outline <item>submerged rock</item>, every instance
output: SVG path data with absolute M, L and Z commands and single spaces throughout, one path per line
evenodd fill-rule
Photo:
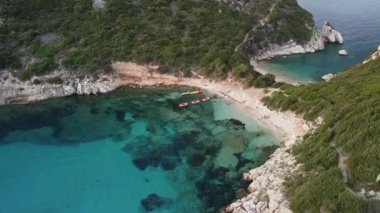
M 199 132 L 193 131 L 191 132 L 182 134 L 178 136 L 173 139 L 173 143 L 174 147 L 177 151 L 185 149 L 187 146 L 191 145 L 191 143 L 195 141 L 199 134 Z
M 227 121 L 227 125 L 231 125 L 232 126 L 236 129 L 243 129 L 244 131 L 245 127 L 245 124 L 239 120 L 235 119 L 230 119 Z
M 163 206 L 165 203 L 166 202 L 165 199 L 159 196 L 155 193 L 151 193 L 153 194 L 149 194 L 145 199 L 141 200 L 140 204 L 145 210 L 149 212 L 159 208 Z
M 143 158 L 136 158 L 138 159 L 133 159 L 132 161 L 135 166 L 139 169 L 141 170 L 145 170 L 148 166 L 149 165 L 149 161 L 147 159 Z
M 161 160 L 161 164 L 160 164 L 161 166 L 165 171 L 172 170 L 176 167 L 176 164 L 175 159 L 171 158 L 165 158 Z
M 189 166 L 194 167 L 200 166 L 204 163 L 205 159 L 206 159 L 204 155 L 200 154 L 194 154 L 192 155 L 187 158 L 187 162 Z
M 124 121 L 125 112 L 121 110 L 114 110 L 114 111 L 116 115 L 116 119 L 120 122 L 124 122 L 125 120 Z

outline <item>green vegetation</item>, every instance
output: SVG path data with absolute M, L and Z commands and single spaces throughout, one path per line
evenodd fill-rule
M 296 1 L 292 0 L 284 0 L 278 2 L 273 9 L 273 10 L 269 17 L 269 23 L 276 29 L 276 37 L 274 38 L 276 43 L 281 43 L 289 41 L 291 39 L 299 43 L 304 43 L 310 40 L 312 32 L 309 28 L 305 27 L 305 20 L 307 25 L 312 26 L 314 25 L 312 17 L 310 13 L 303 9 L 299 7 Z
M 61 77 L 55 76 L 57 77 L 53 77 L 46 80 L 46 82 L 50 83 L 51 84 L 62 84 L 63 83 L 63 79 Z
M 265 102 L 270 108 L 285 110 L 291 110 L 304 115 L 305 119 L 312 121 L 321 116 L 325 122 L 312 134 L 305 136 L 304 141 L 295 147 L 293 151 L 298 161 L 303 164 L 306 174 L 288 181 L 287 185 L 292 209 L 296 212 L 344 212 L 366 212 L 375 209 L 374 213 L 380 210 L 380 204 L 361 200 L 348 191 L 346 186 L 356 191 L 362 188 L 379 191 L 380 183 L 375 180 L 380 173 L 380 58 L 365 65 L 360 65 L 347 69 L 331 81 L 305 85 L 297 87 L 286 85 L 282 87 L 282 91 L 276 92 L 270 97 L 263 98 Z M 348 183 L 344 183 L 339 169 L 337 148 L 341 149 L 349 157 L 346 163 L 348 167 Z
M 251 32 L 252 40 L 249 41 L 248 52 L 252 55 L 257 54 L 259 50 L 267 48 L 271 43 L 283 44 L 291 40 L 301 44 L 307 43 L 312 38 L 312 28 L 314 24 L 313 18 L 311 14 L 305 10 L 299 7 L 296 0 L 283 0 L 279 1 L 271 0 L 259 0 L 257 4 L 262 6 L 255 9 L 258 11 L 266 10 L 260 7 L 272 8 L 271 12 L 268 11 L 268 23 L 263 26 L 258 26 L 255 30 Z
M 198 68 L 206 75 L 218 78 L 225 78 L 232 67 L 246 67 L 242 69 L 236 69 L 235 72 L 242 77 L 250 76 L 256 78 L 255 74 L 243 49 L 235 50 L 255 22 L 252 16 L 234 10 L 215 1 L 163 0 L 158 1 L 142 0 L 137 4 L 130 0 L 113 0 L 107 1 L 107 7 L 103 10 L 94 10 L 90 0 L 64 0 L 60 1 L 46 0 L 31 1 L 27 0 L 17 0 L 2 3 L 8 12 L 9 20 L 1 27 L 8 42 L 7 46 L 15 51 L 0 56 L 10 58 L 2 62 L 2 67 L 14 66 L 19 65 L 13 58 L 18 48 L 24 47 L 35 57 L 40 58 L 43 62 L 29 66 L 19 76 L 23 79 L 27 79 L 33 75 L 41 75 L 53 69 L 51 61 L 57 61 L 56 56 L 60 56 L 66 68 L 83 72 L 95 72 L 116 60 L 133 61 L 140 63 L 154 63 L 159 64 L 168 72 L 175 73 L 182 70 L 187 75 L 192 68 Z M 57 44 L 44 44 L 38 39 L 41 35 L 53 32 L 61 35 L 63 39 Z
M 224 79 L 230 70 L 237 76 L 244 79 L 247 85 L 263 85 L 270 82 L 265 76 L 253 83 L 260 75 L 250 66 L 246 48 L 247 45 L 242 44 L 246 34 L 256 25 L 259 19 L 267 15 L 274 1 L 260 0 L 254 5 L 251 12 L 240 12 L 215 0 L 202 1 L 182 0 L 161 0 L 157 1 L 145 0 L 136 1 L 130 0 L 107 0 L 106 8 L 101 10 L 93 10 L 91 0 L 63 0 L 59 1 L 51 0 L 8 0 L 0 3 L 1 16 L 5 18 L 4 24 L 0 26 L 2 40 L 0 58 L 7 58 L 1 62 L 0 67 L 21 67 L 17 57 L 22 49 L 35 58 L 42 60 L 62 64 L 65 68 L 79 72 L 93 73 L 101 71 L 113 61 L 133 61 L 139 63 L 152 63 L 160 65 L 160 71 L 175 73 L 181 72 L 185 75 L 189 75 L 191 70 L 195 69 L 210 77 Z M 20 68 L 19 75 L 22 79 L 27 79 L 34 75 L 40 75 L 51 71 L 55 66 L 50 63 L 33 65 Z M 57 43 L 42 42 L 41 36 L 53 32 L 61 37 Z M 295 0 L 281 0 L 279 4 L 287 9 L 298 7 Z M 294 32 L 290 30 L 285 37 L 292 36 Z M 288 16 L 287 12 L 279 15 Z M 269 34 L 262 34 L 263 38 Z
M 18 78 L 21 80 L 27 80 L 31 78 L 31 77 L 35 75 L 40 76 L 44 75 L 48 73 L 55 68 L 56 68 L 56 65 L 52 58 L 44 58 L 43 60 L 32 64 L 28 66 L 26 70 L 20 73 L 19 72 Z

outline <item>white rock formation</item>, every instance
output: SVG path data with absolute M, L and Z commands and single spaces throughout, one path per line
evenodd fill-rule
M 327 82 L 330 81 L 334 76 L 335 78 L 335 75 L 331 73 L 329 73 L 327 74 L 322 76 L 321 78 Z
M 284 148 L 279 148 L 273 153 L 271 157 L 265 164 L 246 173 L 242 176 L 246 180 L 250 180 L 253 182 L 249 185 L 248 189 L 250 193 L 248 196 L 238 200 L 228 206 L 225 210 L 227 212 L 237 213 L 266 212 L 276 212 L 280 213 L 291 212 L 289 208 L 289 203 L 282 191 L 284 182 L 286 178 L 297 173 L 299 169 L 299 167 L 293 155 L 288 152 L 287 148 L 283 147 Z
M 106 4 L 105 0 L 93 0 L 92 3 L 93 8 L 96 9 L 101 9 L 105 7 L 105 2 Z
M 84 78 L 83 80 L 79 80 L 73 76 L 69 77 L 65 76 L 64 84 L 50 84 L 46 83 L 42 84 L 34 84 L 30 81 L 23 82 L 14 77 L 9 73 L 4 71 L 0 78 L 0 105 L 12 103 L 26 103 L 28 102 L 42 100 L 54 97 L 61 97 L 75 94 L 82 95 L 80 94 L 92 95 L 109 92 L 119 87 L 119 83 L 111 78 L 113 77 L 99 79 L 95 80 L 91 78 Z M 54 76 L 46 76 L 42 78 L 47 79 Z
M 336 30 L 326 21 L 325 21 L 322 27 L 322 38 L 323 38 L 325 42 L 332 43 L 340 43 L 340 44 L 344 43 L 344 40 L 341 34 L 341 33 Z
M 298 44 L 292 40 L 291 40 L 287 43 L 284 45 L 271 44 L 267 50 L 263 52 L 260 52 L 256 57 L 255 55 L 254 60 L 262 60 L 273 57 L 278 56 L 295 54 L 312 53 L 313 53 L 319 50 L 323 50 L 324 48 L 324 42 L 320 34 L 315 30 L 314 29 L 313 34 L 313 35 L 309 42 L 303 45 L 299 44 Z
M 338 54 L 343 56 L 347 56 L 348 54 L 347 50 L 343 49 L 341 50 L 340 51 L 339 49 Z
M 374 50 L 374 53 L 367 59 L 363 61 L 363 64 L 365 64 L 373 60 L 377 60 L 375 59 L 380 58 L 380 44 L 375 52 Z

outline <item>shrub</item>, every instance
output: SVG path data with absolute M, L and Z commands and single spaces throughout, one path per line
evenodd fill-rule
M 39 76 L 44 75 L 56 68 L 56 65 L 53 59 L 49 58 L 46 58 L 41 61 L 30 65 L 29 65 L 26 70 L 22 71 L 18 74 L 18 78 L 21 80 L 28 80 L 33 76 Z

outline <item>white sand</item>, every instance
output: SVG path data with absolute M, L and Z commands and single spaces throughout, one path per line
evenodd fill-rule
M 254 60 L 249 61 L 254 68 L 255 70 L 256 71 L 264 75 L 269 73 L 275 75 L 275 77 L 276 81 L 283 82 L 294 85 L 298 85 L 301 83 L 297 81 L 292 79 L 289 77 L 281 73 L 277 70 L 275 70 L 271 69 L 262 62 Z
M 233 80 L 225 81 L 213 81 L 201 77 L 197 78 L 184 78 L 153 72 L 151 72 L 158 68 L 154 66 L 141 66 L 133 63 L 117 62 L 112 65 L 118 74 L 117 78 L 120 84 L 123 85 L 134 83 L 141 86 L 148 85 L 183 85 L 197 87 L 218 95 L 235 104 L 246 112 L 263 127 L 269 129 L 278 139 L 284 143 L 285 147 L 290 147 L 297 139 L 305 134 L 309 129 L 307 124 L 303 119 L 292 112 L 281 112 L 273 111 L 266 107 L 261 101 L 261 100 L 265 95 L 264 89 L 252 88 L 243 88 L 241 84 Z

